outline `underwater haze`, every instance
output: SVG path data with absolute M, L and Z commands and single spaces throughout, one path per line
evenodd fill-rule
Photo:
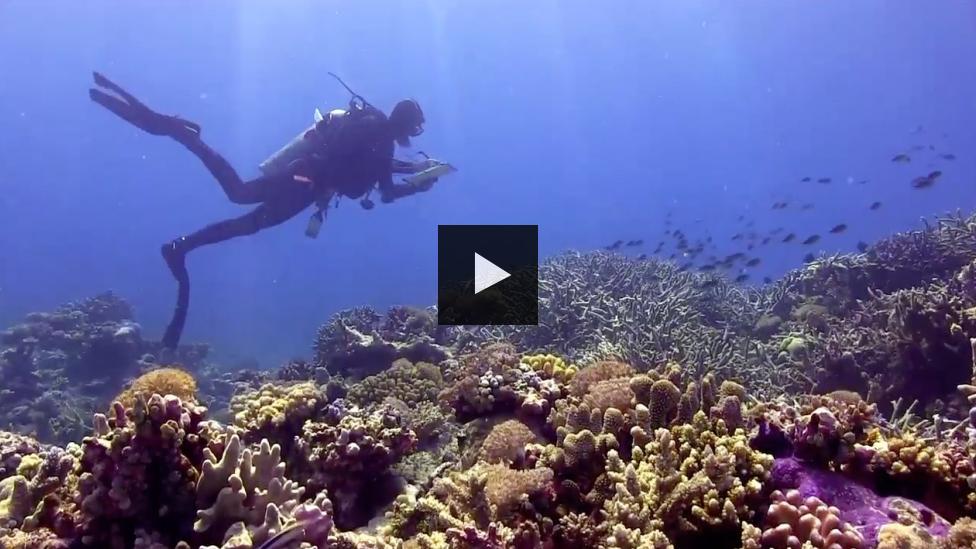
M 161 333 L 172 311 L 176 285 L 160 256 L 160 244 L 247 209 L 230 203 L 199 161 L 173 141 L 145 134 L 90 102 L 87 93 L 93 70 L 101 71 L 160 112 L 177 114 L 201 124 L 203 137 L 247 178 L 256 176 L 259 163 L 311 123 L 313 110 L 345 107 L 350 96 L 327 72 L 336 72 L 356 91 L 386 112 L 403 96 L 418 99 L 427 117 L 426 131 L 401 158 L 422 150 L 459 168 L 427 192 L 367 211 L 350 199 L 331 212 L 317 240 L 303 236 L 309 211 L 276 228 L 195 251 L 188 260 L 194 290 L 184 342 L 210 342 L 225 362 L 255 359 L 265 367 L 308 352 L 317 325 L 341 309 L 368 304 L 380 310 L 395 303 L 435 303 L 437 224 L 539 224 L 540 256 L 610 246 L 617 240 L 644 240 L 620 253 L 658 255 L 699 269 L 709 259 L 742 251 L 752 232 L 758 264 L 729 271 L 744 284 L 761 284 L 803 264 L 805 255 L 849 252 L 893 233 L 920 227 L 920 217 L 976 207 L 976 54 L 976 6 L 968 2 L 859 1 L 785 2 L 368 1 L 270 2 L 44 2 L 5 0 L 0 5 L 0 325 L 10 325 L 27 314 L 111 289 L 131 302 L 148 338 Z M 692 243 L 712 238 L 700 258 L 675 248 L 675 228 Z M 799 242 L 816 233 L 821 239 L 805 247 Z M 938 171 L 931 185 L 912 184 Z

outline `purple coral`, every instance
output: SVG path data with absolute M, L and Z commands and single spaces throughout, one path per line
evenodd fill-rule
M 804 499 L 814 497 L 839 510 L 839 518 L 843 521 L 849 523 L 859 532 L 871 548 L 877 544 L 879 530 L 884 525 L 904 519 L 910 519 L 936 537 L 947 536 L 951 524 L 930 508 L 919 502 L 899 497 L 882 497 L 871 489 L 839 473 L 819 469 L 793 458 L 780 458 L 775 461 L 773 469 L 773 483 L 776 488 L 784 490 L 795 489 Z

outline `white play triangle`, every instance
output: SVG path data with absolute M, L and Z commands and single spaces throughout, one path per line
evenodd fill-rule
M 474 269 L 475 295 L 486 289 L 512 276 L 507 272 L 477 253 L 474 253 Z

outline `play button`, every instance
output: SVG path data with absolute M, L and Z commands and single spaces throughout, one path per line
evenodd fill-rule
M 473 293 L 478 294 L 490 287 L 512 276 L 506 271 L 489 261 L 479 254 L 475 252 L 474 257 L 474 280 L 475 284 Z
M 538 323 L 538 227 L 533 225 L 439 225 L 438 230 L 438 323 L 442 325 L 534 325 Z

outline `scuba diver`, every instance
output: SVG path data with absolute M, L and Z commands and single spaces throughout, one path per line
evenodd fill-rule
M 394 159 L 394 144 L 404 147 L 423 132 L 424 116 L 418 103 L 410 99 L 399 101 L 388 116 L 356 94 L 337 77 L 331 73 L 352 95 L 348 109 L 335 109 L 324 115 L 315 110 L 314 124 L 260 166 L 263 175 L 245 182 L 226 159 L 203 142 L 199 125 L 179 117 L 157 113 L 101 74 L 94 72 L 95 86 L 89 90 L 90 99 L 147 133 L 173 138 L 198 157 L 220 185 L 231 203 L 257 206 L 243 215 L 217 222 L 164 244 L 161 249 L 162 256 L 179 285 L 176 309 L 162 341 L 164 347 L 175 350 L 182 333 L 189 304 L 189 278 L 185 263 L 186 255 L 196 248 L 251 234 L 287 221 L 313 204 L 318 205 L 309 222 L 305 235 L 315 238 L 330 204 L 341 196 L 358 199 L 364 209 L 372 209 L 369 193 L 377 187 L 382 202 L 386 203 L 430 189 L 439 176 L 455 170 L 450 165 L 428 158 L 420 163 Z M 393 173 L 416 174 L 399 184 L 393 182 Z

